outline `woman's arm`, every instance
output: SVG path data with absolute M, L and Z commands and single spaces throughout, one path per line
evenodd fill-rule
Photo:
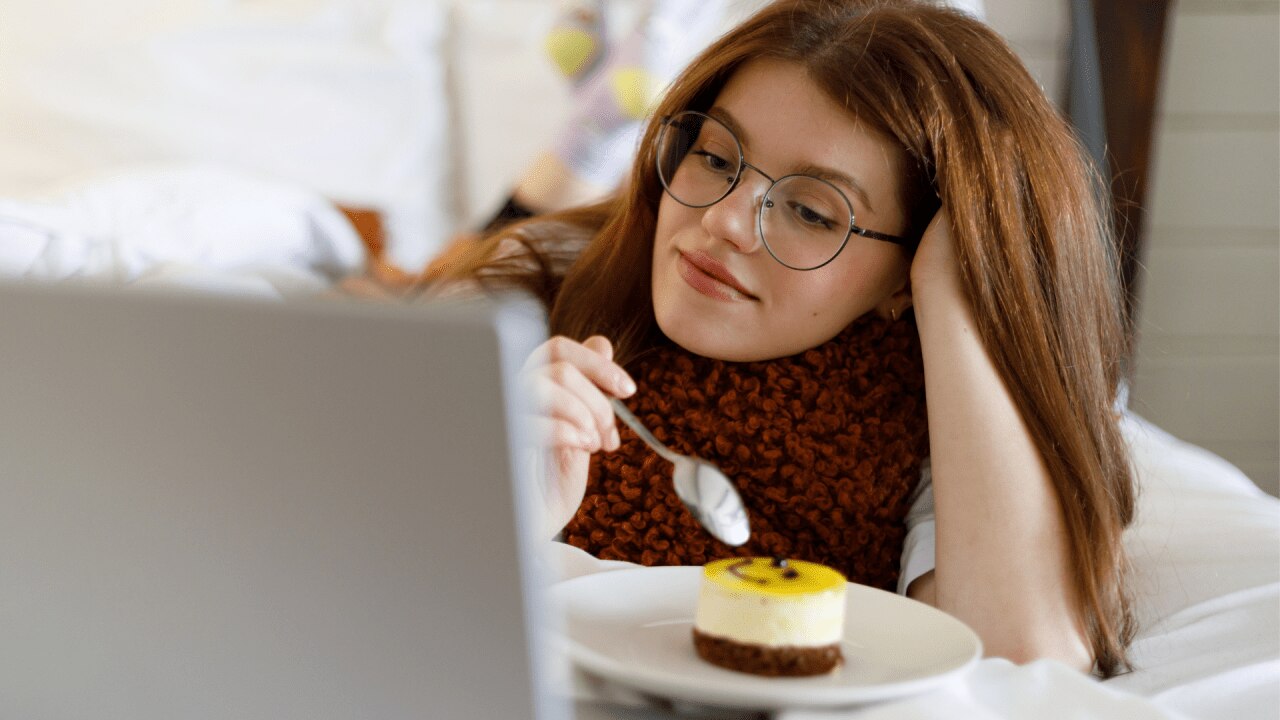
M 941 211 L 927 231 L 912 266 L 913 302 L 922 342 L 936 514 L 936 570 L 914 582 L 909 592 L 969 624 L 981 637 L 987 653 L 1022 663 L 1048 656 L 1087 672 L 1092 664 L 1084 629 L 1079 618 L 1064 521 L 1053 486 L 1029 432 L 982 343 L 957 268 L 947 215 Z

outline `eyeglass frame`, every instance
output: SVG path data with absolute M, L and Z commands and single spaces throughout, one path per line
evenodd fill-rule
M 850 236 L 854 234 L 872 239 L 895 244 L 913 253 L 919 241 L 867 229 L 857 225 L 852 203 L 844 192 L 827 180 L 803 173 L 792 173 L 775 179 L 758 167 L 747 162 L 740 139 L 725 123 L 703 112 L 692 110 L 686 110 L 661 118 L 661 126 L 655 147 L 655 168 L 665 193 L 682 205 L 696 209 L 711 207 L 727 198 L 740 185 L 746 167 L 752 169 L 771 183 L 769 187 L 761 197 L 762 201 L 756 215 L 756 231 L 770 256 L 784 267 L 799 271 L 810 271 L 819 269 L 833 262 L 847 246 Z M 770 246 L 764 232 L 764 210 L 771 206 L 765 204 L 770 194 L 779 183 L 790 178 L 804 178 L 823 183 L 832 188 L 844 201 L 848 210 L 848 229 L 839 247 L 829 259 L 818 265 L 805 268 L 793 266 L 781 260 Z M 738 154 L 738 163 L 733 180 L 723 194 L 711 202 L 699 205 L 685 202 L 672 191 L 662 169 L 662 142 L 673 120 L 684 115 L 692 115 L 716 122 L 726 131 L 733 140 Z

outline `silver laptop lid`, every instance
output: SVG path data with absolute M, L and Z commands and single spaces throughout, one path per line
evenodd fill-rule
M 204 718 L 558 718 L 564 710 L 541 686 L 541 612 L 522 467 L 513 372 L 545 334 L 539 315 L 526 306 L 387 307 L 329 302 L 290 304 L 223 298 L 132 294 L 100 290 L 0 286 L 0 717 L 77 719 Z

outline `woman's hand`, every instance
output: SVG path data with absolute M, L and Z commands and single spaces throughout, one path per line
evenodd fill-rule
M 601 336 L 594 336 L 580 343 L 563 336 L 550 338 L 534 352 L 524 366 L 523 375 L 529 383 L 539 407 L 538 422 L 552 454 L 546 463 L 544 489 L 551 532 L 558 532 L 575 514 L 585 493 L 590 454 L 601 450 L 612 451 L 621 445 L 609 396 L 626 398 L 636 391 L 634 382 L 622 367 L 613 362 L 613 350 L 609 341 Z
M 944 207 L 936 213 L 924 233 L 914 256 L 910 270 L 911 285 L 914 293 L 923 288 L 939 286 L 958 288 L 961 282 L 959 268 L 949 215 Z

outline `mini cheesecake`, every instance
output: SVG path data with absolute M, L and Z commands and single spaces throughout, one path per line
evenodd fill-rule
M 766 676 L 806 676 L 829 673 L 843 661 L 840 646 L 844 625 L 846 578 L 838 572 L 821 564 L 773 558 L 728 558 L 705 565 L 693 629 L 694 646 L 699 656 L 710 663 L 732 670 Z

